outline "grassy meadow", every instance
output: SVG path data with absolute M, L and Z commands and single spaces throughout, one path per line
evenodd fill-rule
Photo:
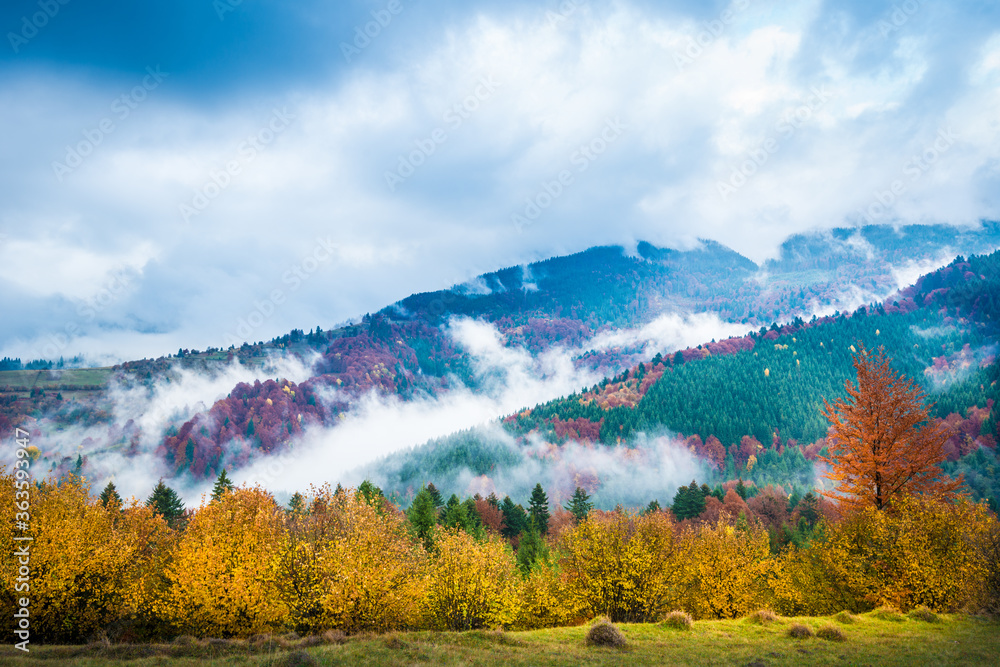
M 261 636 L 246 640 L 198 640 L 182 637 L 169 644 L 140 645 L 96 643 L 78 646 L 34 646 L 28 656 L 7 645 L 0 650 L 0 665 L 66 665 L 77 667 L 124 664 L 146 666 L 240 665 L 286 667 L 316 665 L 494 665 L 508 667 L 523 665 L 754 665 L 897 665 L 903 667 L 923 665 L 995 665 L 1000 655 L 1000 622 L 966 615 L 930 615 L 931 621 L 905 616 L 885 617 L 876 612 L 855 616 L 784 618 L 764 623 L 750 619 L 695 622 L 690 629 L 676 629 L 654 624 L 623 624 L 619 626 L 627 641 L 625 649 L 587 646 L 588 625 L 511 633 L 490 631 L 389 633 L 384 635 L 363 634 L 346 637 L 334 630 L 321 637 Z M 826 627 L 837 628 L 843 639 L 793 638 L 789 630 L 802 625 L 815 633 Z

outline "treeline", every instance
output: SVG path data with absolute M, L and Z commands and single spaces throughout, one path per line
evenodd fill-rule
M 773 549 L 764 523 L 725 498 L 714 521 L 677 521 L 671 513 L 651 506 L 641 513 L 591 510 L 584 493 L 552 512 L 541 494 L 534 494 L 527 508 L 507 510 L 508 500 L 451 498 L 440 505 L 428 486 L 405 513 L 368 483 L 357 490 L 314 488 L 283 508 L 263 488 L 232 488 L 220 481 L 212 498 L 178 520 L 168 521 L 156 510 L 169 493 L 150 503 L 121 502 L 113 491 L 96 498 L 78 477 L 30 486 L 31 528 L 18 535 L 32 537 L 28 588 L 17 588 L 13 531 L 0 531 L 4 604 L 13 609 L 16 595 L 30 595 L 32 639 L 50 642 L 80 641 L 103 635 L 124 642 L 186 634 L 234 638 L 287 630 L 309 633 L 335 628 L 350 632 L 421 628 L 461 630 L 488 627 L 523 629 L 573 624 L 603 614 L 616 621 L 653 621 L 675 608 L 699 618 L 734 618 L 766 606 L 786 615 L 862 612 L 887 603 L 905 610 L 921 604 L 938 611 L 997 608 L 998 550 L 1000 527 L 983 505 L 904 499 L 890 513 L 866 510 L 841 518 L 811 513 L 804 497 L 798 504 L 800 521 L 814 521 L 809 540 Z M 0 514 L 13 526 L 15 478 L 7 472 L 0 475 Z M 527 522 L 514 549 L 508 516 Z

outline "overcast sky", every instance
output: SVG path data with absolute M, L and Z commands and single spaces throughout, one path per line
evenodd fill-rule
M 290 1 L 269 0 L 9 0 L 0 11 L 0 156 L 0 353 L 29 358 L 86 352 L 115 359 L 157 355 L 338 323 L 406 296 L 467 280 L 478 273 L 601 244 L 689 245 L 697 237 L 717 239 L 759 262 L 795 231 L 875 221 L 972 223 L 997 218 L 1000 201 L 1000 9 L 995 2 L 614 2 Z

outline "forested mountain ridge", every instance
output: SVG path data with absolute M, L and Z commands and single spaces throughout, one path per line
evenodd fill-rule
M 885 295 L 899 285 L 898 267 L 938 258 L 953 249 L 971 253 L 1000 246 L 1000 224 L 986 222 L 977 229 L 963 230 L 943 226 L 867 227 L 795 236 L 782 245 L 779 257 L 760 265 L 711 240 L 689 250 L 663 249 L 641 241 L 631 253 L 619 247 L 603 247 L 485 274 L 471 282 L 436 292 L 413 295 L 351 324 L 331 330 L 295 330 L 271 341 L 203 352 L 184 350 L 169 358 L 128 362 L 115 367 L 113 386 L 150 388 L 170 379 L 179 367 L 209 373 L 235 359 L 251 365 L 274 355 L 294 355 L 313 363 L 312 378 L 298 383 L 279 378 L 240 384 L 206 408 L 179 417 L 163 434 L 144 434 L 136 421 L 120 422 L 107 395 L 88 385 L 88 393 L 60 395 L 8 386 L 0 402 L 0 429 L 48 418 L 59 428 L 107 424 L 107 434 L 87 442 L 81 455 L 46 451 L 54 472 L 86 469 L 88 455 L 97 449 L 135 452 L 143 439 L 157 438 L 156 454 L 165 476 L 213 477 L 223 465 L 237 468 L 255 457 L 280 451 L 311 426 L 334 427 L 370 391 L 403 398 L 436 396 L 458 387 L 478 388 L 469 353 L 454 338 L 448 324 L 461 316 L 490 323 L 508 345 L 538 354 L 555 347 L 578 351 L 574 362 L 610 375 L 630 367 L 628 374 L 593 389 L 578 406 L 545 418 L 552 434 L 615 443 L 648 426 L 669 402 L 655 380 L 669 368 L 667 383 L 686 378 L 682 362 L 748 349 L 761 356 L 760 338 L 779 334 L 771 331 L 668 353 L 664 363 L 635 366 L 642 348 L 615 347 L 595 354 L 586 346 L 596 334 L 641 326 L 667 313 L 708 312 L 752 330 L 842 303 L 845 296 L 857 303 L 859 296 Z M 955 285 L 950 296 L 930 278 L 886 304 L 886 314 L 921 306 L 930 297 L 968 300 Z M 663 426 L 705 440 L 714 429 L 729 436 L 742 428 L 761 440 L 765 429 L 737 421 L 729 428 L 705 420 L 665 420 Z M 770 426 L 786 437 L 810 439 L 819 426 L 786 417 Z M 778 386 L 786 359 L 766 357 Z M 533 429 L 528 415 L 518 424 L 506 422 L 513 433 Z
M 502 419 L 503 434 L 486 429 L 459 434 L 380 462 L 365 469 L 389 491 L 405 496 L 413 489 L 416 470 L 445 490 L 473 482 L 458 492 L 501 487 L 503 492 L 524 493 L 511 470 L 529 468 L 549 481 L 549 493 L 565 498 L 578 483 L 607 507 L 632 499 L 622 488 L 601 494 L 616 465 L 629 456 L 644 457 L 650 435 L 668 434 L 700 462 L 699 479 L 716 484 L 740 478 L 761 488 L 770 484 L 806 491 L 814 486 L 816 458 L 825 451 L 827 423 L 822 413 L 823 403 L 844 396 L 844 381 L 853 378 L 852 358 L 857 349 L 884 347 L 899 371 L 920 381 L 935 403 L 932 415 L 952 432 L 947 446 L 950 472 L 964 472 L 974 497 L 1000 500 L 1000 469 L 995 452 L 1000 430 L 994 405 L 1000 397 L 1000 364 L 996 363 L 1000 306 L 1000 251 L 987 256 L 960 257 L 880 303 L 862 307 L 853 312 L 766 328 L 744 336 L 661 355 L 570 396 L 525 409 Z M 572 478 L 550 476 L 532 462 L 542 450 L 553 466 L 568 465 L 580 455 L 560 453 L 560 448 L 571 444 L 626 453 L 574 471 Z M 661 490 L 671 496 L 676 483 Z

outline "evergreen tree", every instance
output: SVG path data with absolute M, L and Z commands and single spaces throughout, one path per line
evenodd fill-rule
M 297 515 L 302 514 L 305 510 L 305 500 L 302 494 L 296 491 L 290 498 L 288 506 L 288 511 L 290 514 Z
M 536 525 L 530 519 L 528 531 L 521 533 L 517 553 L 517 565 L 522 575 L 527 576 L 536 564 L 546 562 L 549 556 L 549 550 Z
M 112 480 L 108 483 L 100 495 L 100 500 L 105 508 L 109 507 L 109 503 L 114 503 L 117 507 L 121 508 L 122 504 L 122 500 L 116 489 L 116 488 Z
M 367 479 L 358 486 L 358 492 L 368 505 L 381 508 L 384 495 L 382 490 Z
M 741 476 L 735 489 L 737 494 L 744 500 L 748 499 L 747 498 L 747 489 Z
M 467 511 L 466 505 L 462 503 L 456 494 L 452 494 L 445 506 L 440 521 L 443 526 L 451 528 L 459 528 L 470 533 L 471 523 Z
M 429 483 L 426 487 L 431 496 L 434 503 L 435 508 L 440 508 L 444 506 L 444 501 L 440 492 L 433 483 Z
M 218 501 L 224 493 L 233 491 L 234 486 L 227 474 L 227 470 L 223 468 L 218 477 L 213 488 L 211 497 L 213 501 Z
M 504 518 L 504 527 L 501 534 L 510 541 L 528 529 L 529 521 L 528 517 L 522 506 L 513 502 L 508 495 L 505 497 L 501 504 L 500 508 Z
M 683 486 L 678 489 L 675 495 L 671 508 L 677 520 L 683 520 L 697 517 L 705 510 L 705 497 L 710 493 L 710 489 L 705 485 L 699 487 L 694 479 L 689 486 Z
M 645 515 L 654 513 L 660 511 L 661 507 L 657 500 L 653 499 L 640 514 Z
M 593 508 L 593 504 L 588 502 L 590 497 L 582 488 L 578 486 L 575 491 L 569 502 L 564 508 L 571 513 L 577 523 L 586 519 L 588 514 Z
M 156 514 L 161 515 L 171 528 L 178 528 L 182 527 L 184 512 L 184 505 L 175 491 L 171 488 L 165 485 L 161 478 L 145 504 L 152 508 Z
M 539 482 L 534 488 L 530 497 L 528 513 L 536 528 L 540 535 L 547 535 L 548 526 L 550 515 L 547 496 Z
M 246 437 L 249 439 L 253 438 L 255 434 L 255 428 L 254 423 L 251 417 L 248 421 L 248 425 L 246 431 Z
M 429 550 L 433 547 L 434 530 L 438 518 L 438 514 L 433 497 L 428 488 L 424 487 L 418 492 L 406 514 L 412 531 L 415 536 L 422 540 L 425 548 Z

